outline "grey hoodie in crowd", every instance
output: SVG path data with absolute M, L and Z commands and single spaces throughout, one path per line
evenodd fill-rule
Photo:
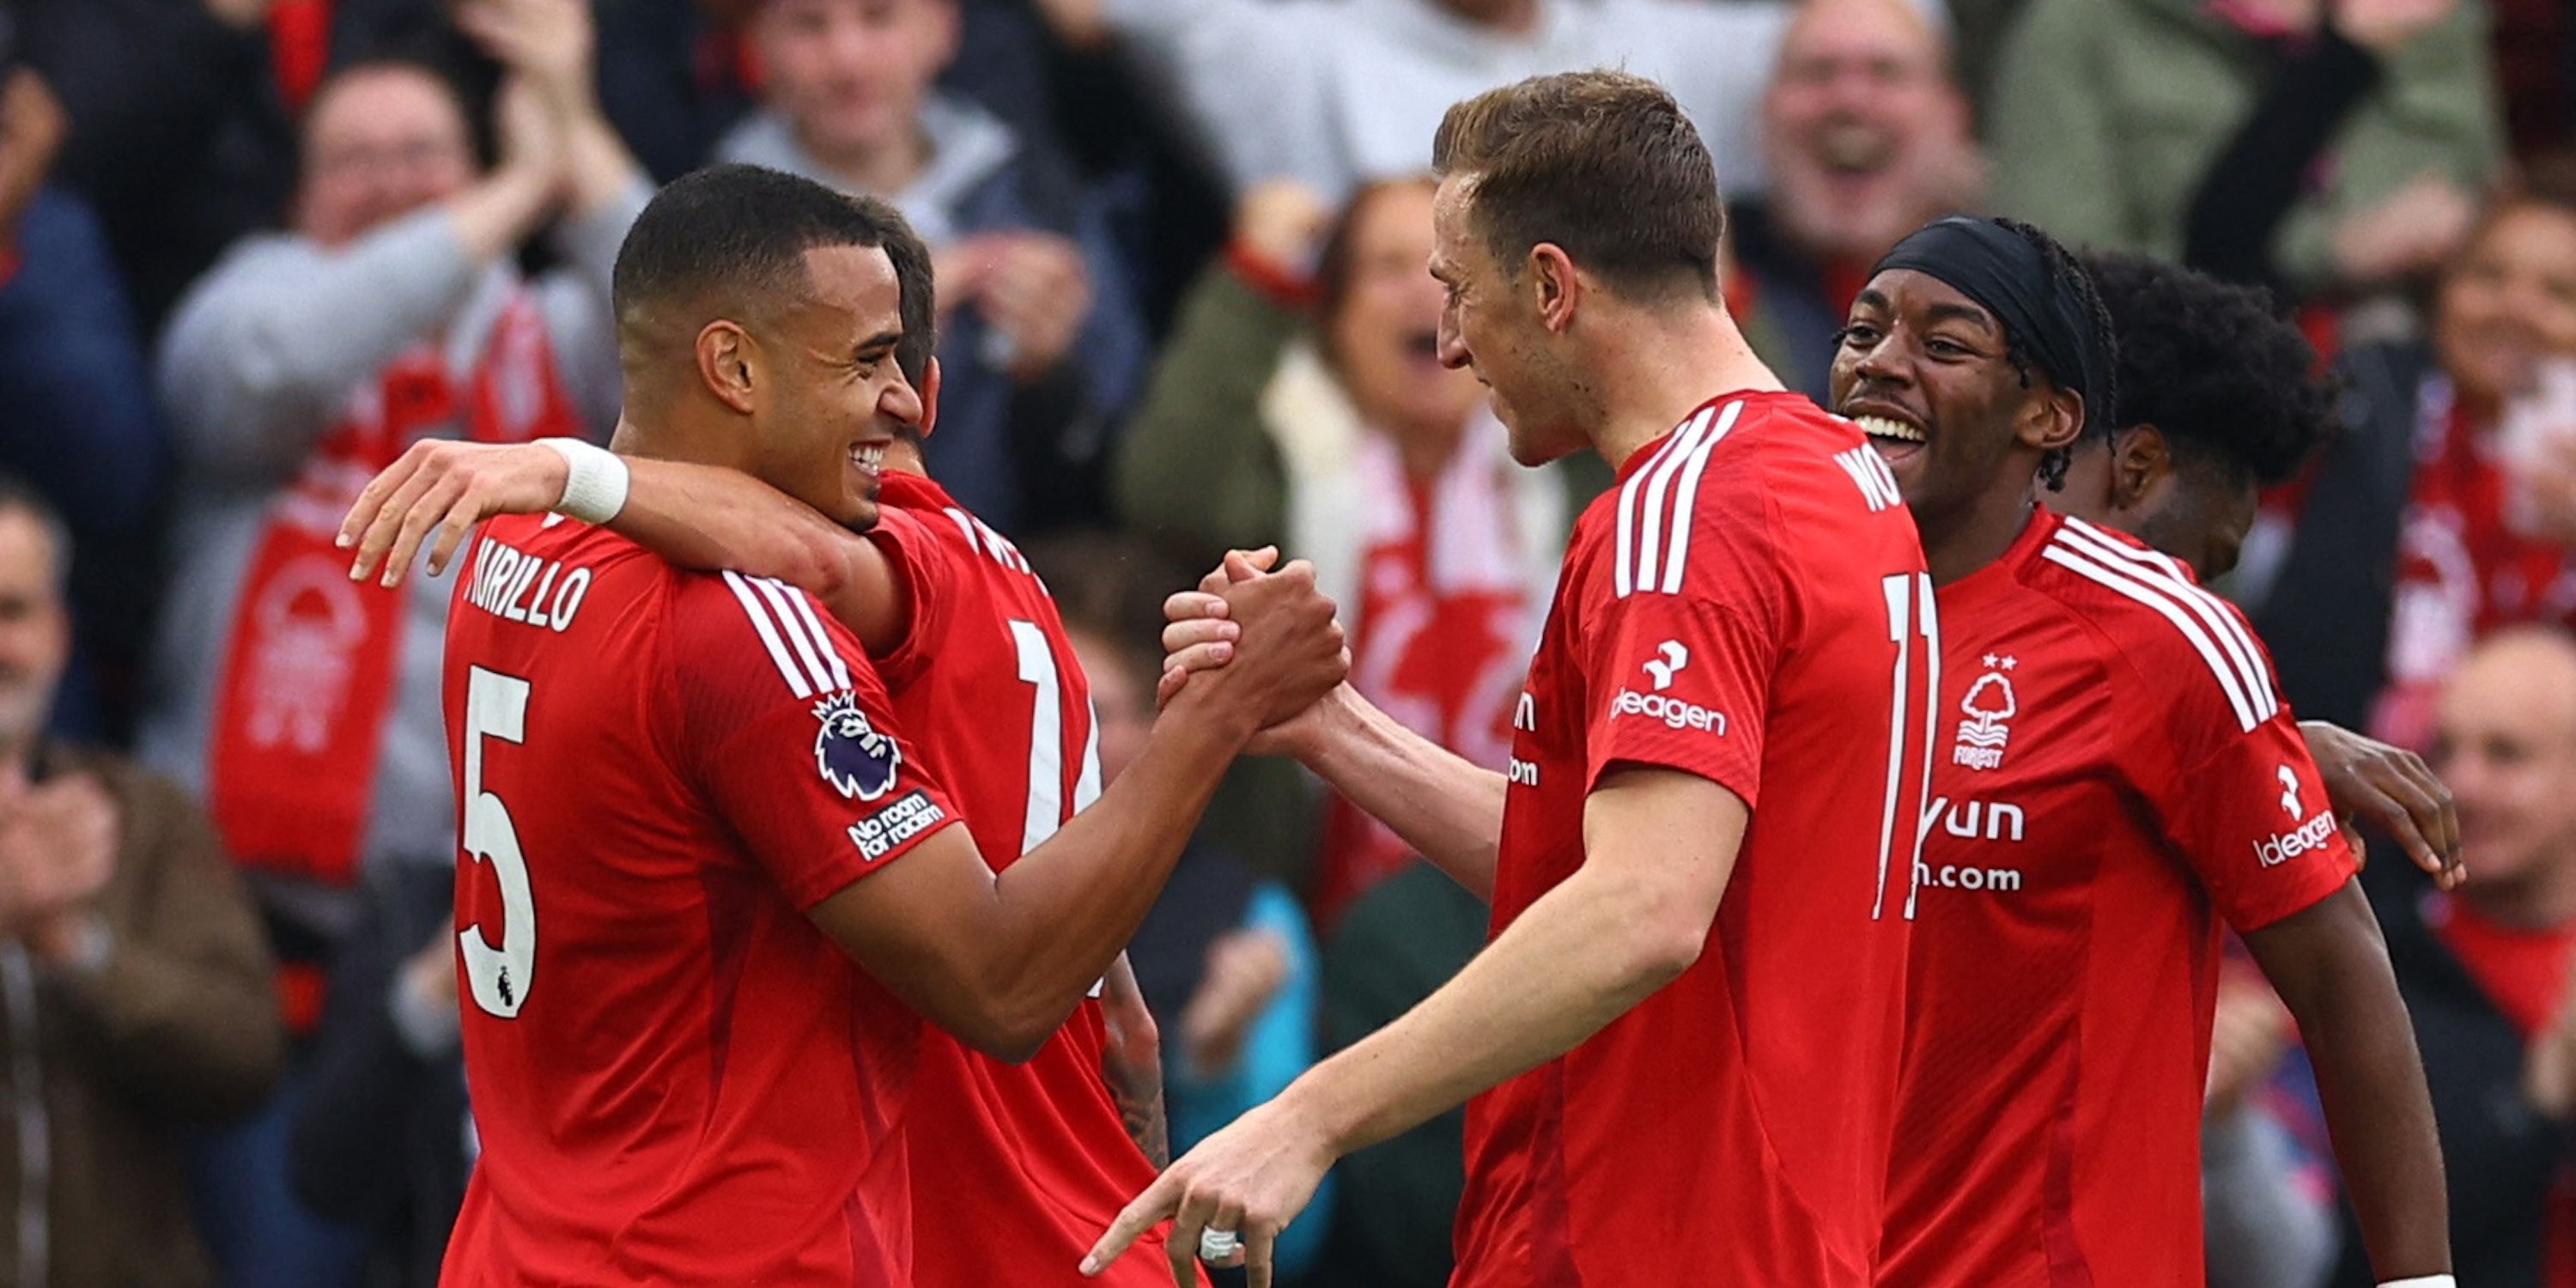
M 204 796 L 213 719 L 244 575 L 258 547 L 270 505 L 293 481 L 356 391 L 424 338 L 440 337 L 456 387 L 466 388 L 495 316 L 519 278 L 511 263 L 474 264 L 443 208 L 431 207 L 393 220 L 334 250 L 297 235 L 259 235 L 238 244 L 184 296 L 163 339 L 155 376 L 173 427 L 179 464 L 172 575 L 157 643 L 140 748 L 146 762 Z M 456 809 L 443 727 L 440 671 L 450 576 L 413 575 L 402 590 L 408 607 L 391 711 L 372 791 L 362 861 L 451 863 Z M 641 180 L 616 202 L 560 228 L 558 249 L 566 265 L 531 283 L 566 396 L 602 439 L 615 422 L 621 390 L 608 288 L 616 251 L 651 191 Z M 462 436 L 464 399 L 456 417 L 432 435 Z
M 1125 264 L 1113 245 L 1105 209 L 1083 189 L 1068 164 L 1021 139 L 1000 119 L 964 98 L 935 93 L 923 101 L 918 122 L 931 147 L 925 169 L 902 192 L 873 194 L 896 206 L 933 249 L 977 233 L 1018 230 L 1048 232 L 1072 238 L 1080 247 L 1092 295 L 1090 312 L 1058 368 L 1026 386 L 1013 381 L 1007 341 L 968 305 L 949 312 L 938 345 L 943 379 L 936 430 L 925 446 L 929 468 L 958 501 L 1005 532 L 1019 535 L 1063 521 L 1097 520 L 1110 435 L 1140 387 L 1151 351 Z M 716 159 L 761 165 L 846 188 L 797 138 L 789 121 L 765 110 L 742 121 L 719 145 Z
M 1766 178 L 1756 138 L 1760 102 L 1795 8 L 1782 0 L 1540 0 L 1532 29 L 1513 33 L 1467 19 L 1436 0 L 1106 0 L 1106 18 L 1149 68 L 1237 192 L 1271 179 L 1294 178 L 1336 203 L 1370 181 L 1428 170 L 1434 130 L 1451 103 L 1533 75 L 1607 67 L 1623 68 L 1664 83 L 1699 126 L 1730 196 L 1760 191 Z M 1940 27 L 1947 26 L 1942 0 L 1913 0 Z

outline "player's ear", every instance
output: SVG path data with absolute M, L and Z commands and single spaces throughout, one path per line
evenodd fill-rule
M 917 389 L 921 407 L 921 413 L 918 433 L 925 438 L 933 432 L 938 412 L 938 400 L 942 378 L 942 370 L 938 358 L 934 356 L 928 360 Z
M 766 373 L 758 370 L 757 344 L 738 323 L 721 319 L 707 323 L 695 337 L 694 356 L 701 380 L 713 397 L 738 414 L 751 415 L 755 409 L 755 390 L 766 380 Z
M 2081 396 L 2034 375 L 2032 384 L 2035 397 L 2028 399 L 2018 436 L 2022 444 L 2044 454 L 2071 446 L 2080 435 L 2084 424 L 2084 408 Z
M 2142 424 L 2116 431 L 2111 439 L 2111 500 L 2120 508 L 2130 508 L 2140 503 L 2157 484 L 2174 470 L 2167 440 L 2154 424 Z
M 1523 278 L 1543 325 L 1550 331 L 1562 332 L 1570 327 L 1584 287 L 1570 258 L 1561 247 L 1553 243 L 1542 242 L 1532 247 L 1524 266 Z

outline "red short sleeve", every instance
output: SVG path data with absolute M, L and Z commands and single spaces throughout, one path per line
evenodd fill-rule
M 2231 727 L 2219 748 L 2171 778 L 2160 807 L 2168 831 L 2204 884 L 2221 915 L 2239 932 L 2255 930 L 2315 904 L 2342 887 L 2359 868 L 2341 833 L 2319 773 L 2286 707 L 2248 732 Z
M 959 547 L 953 536 L 934 528 L 935 519 L 889 506 L 881 508 L 879 522 L 867 535 L 886 556 L 909 605 L 909 626 L 901 642 L 877 659 L 877 667 L 888 689 L 901 691 L 917 681 L 937 641 L 944 640 L 957 596 L 954 590 L 958 577 L 953 558 Z
M 676 599 L 669 665 L 681 718 L 670 759 L 706 795 L 797 907 L 807 909 L 908 851 L 959 815 L 895 728 L 885 686 L 855 637 L 793 586 L 731 573 L 686 578 Z
M 1757 797 L 1771 682 L 1784 653 L 1786 602 L 1760 514 L 1750 512 L 1731 524 L 1725 507 L 1700 513 L 1701 538 L 1689 548 L 1687 570 L 1675 583 L 1640 577 L 1610 588 L 1584 627 L 1582 643 L 1595 692 L 1607 695 L 1588 716 L 1587 789 L 1612 765 L 1621 762 L 1667 767 L 1709 778 L 1753 805 Z

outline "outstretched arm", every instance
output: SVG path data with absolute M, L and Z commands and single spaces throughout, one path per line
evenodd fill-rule
M 1568 1051 L 1688 969 L 1704 946 L 1750 816 L 1741 798 L 1710 780 L 1673 769 L 1630 767 L 1607 773 L 1585 806 L 1585 864 L 1537 901 L 1459 975 L 1398 1021 L 1310 1070 L 1280 1095 L 1193 1149 L 1126 1208 L 1084 1261 L 1085 1274 L 1097 1274 L 1140 1234 L 1166 1218 L 1175 1219 L 1169 1249 L 1178 1273 L 1208 1228 L 1240 1230 L 1253 1286 L 1267 1286 L 1272 1243 L 1338 1157 L 1404 1131 L 1488 1088 Z
M 627 500 L 608 527 L 681 567 L 696 570 L 726 569 L 777 579 L 809 592 L 877 654 L 900 642 L 910 609 L 886 555 L 872 542 L 747 474 L 714 466 L 626 456 L 630 477 Z M 339 543 L 356 549 L 350 576 L 362 580 L 382 568 L 382 585 L 396 585 L 426 542 L 430 574 L 443 572 L 475 525 L 494 515 L 546 513 L 561 502 L 569 475 L 565 456 L 543 444 L 499 445 L 424 439 L 367 485 L 344 520 Z
M 2382 1282 L 2448 1274 L 2451 1268 L 2443 1164 L 2421 1059 L 2374 914 L 2355 881 L 2321 902 L 2242 937 L 2294 1018 L 2314 1066 L 2337 1158 L 2375 1274 Z

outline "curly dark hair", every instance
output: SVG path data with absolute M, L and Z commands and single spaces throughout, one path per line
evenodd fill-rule
M 2098 251 L 2085 258 L 2117 328 L 2120 388 L 2115 417 L 2087 428 L 2088 437 L 2139 424 L 2153 424 L 2176 446 L 2245 470 L 2264 486 L 2293 478 L 2337 427 L 2334 390 L 2319 373 L 2319 356 L 2298 328 L 2275 308 L 2267 294 L 2140 254 Z
M 1997 218 L 1992 222 L 2022 238 L 2041 254 L 2050 275 L 2070 280 L 2078 299 L 2089 314 L 2096 338 L 2104 354 L 2117 355 L 2119 335 L 2093 278 L 2083 261 L 2053 236 L 2033 224 L 2009 218 Z M 2053 492 L 2062 489 L 2071 458 L 2071 448 L 2062 448 L 2050 452 L 2042 459 L 2037 477 Z M 2100 400 L 2116 408 L 2120 401 L 2120 385 L 2127 379 L 2122 364 L 2114 362 Z M 2023 387 L 2028 388 L 2030 363 L 2016 341 L 2007 351 L 2007 358 L 2021 373 Z M 2104 419 L 2102 409 L 2086 406 L 2086 434 Z

